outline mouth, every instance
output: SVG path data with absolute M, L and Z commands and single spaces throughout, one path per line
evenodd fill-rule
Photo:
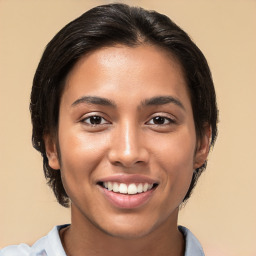
M 148 182 L 140 183 L 125 183 L 106 181 L 108 182 L 98 182 L 98 185 L 107 190 L 115 193 L 127 195 L 133 195 L 138 194 L 145 193 L 151 190 L 153 190 L 159 185 L 156 183 L 146 183 Z
M 139 207 L 143 207 L 144 205 L 148 204 L 151 199 L 156 192 L 156 189 L 159 185 L 158 181 L 145 176 L 139 175 L 133 174 L 135 175 L 117 175 L 111 176 L 98 180 L 97 185 L 107 202 L 108 202 L 114 207 L 120 209 L 135 209 Z

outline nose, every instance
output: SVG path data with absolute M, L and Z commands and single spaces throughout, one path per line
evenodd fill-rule
M 113 164 L 122 166 L 127 168 L 132 167 L 137 164 L 144 164 L 148 162 L 149 158 L 149 153 L 145 146 L 145 142 L 142 137 L 142 135 L 136 125 L 132 125 L 127 122 L 126 123 L 117 127 L 113 133 L 110 148 L 108 155 L 109 161 Z

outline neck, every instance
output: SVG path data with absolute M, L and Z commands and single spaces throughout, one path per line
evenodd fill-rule
M 183 236 L 179 231 L 177 227 L 177 217 L 175 222 L 172 218 L 171 218 L 147 234 L 140 237 L 126 238 L 127 237 L 114 236 L 109 234 L 97 227 L 85 217 L 83 217 L 83 221 L 77 221 L 77 218 L 72 218 L 71 225 L 65 229 L 61 230 L 60 235 L 64 249 L 65 249 L 67 256 L 102 256 L 100 255 L 109 256 L 129 256 L 133 254 L 137 256 L 153 256 L 157 255 L 168 256 L 180 256 L 184 255 L 184 241 Z M 178 217 L 178 208 L 177 210 L 177 215 Z

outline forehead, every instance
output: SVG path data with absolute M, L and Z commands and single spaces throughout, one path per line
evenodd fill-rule
M 157 94 L 162 95 L 170 93 L 180 98 L 189 97 L 186 82 L 179 62 L 167 51 L 158 47 L 150 45 L 143 45 L 131 47 L 120 45 L 102 48 L 88 54 L 80 59 L 69 73 L 66 80 L 63 96 L 68 96 L 74 99 L 87 94 L 114 97 L 113 92 L 126 92 L 126 95 L 132 97 L 136 95 L 143 95 L 148 98 Z

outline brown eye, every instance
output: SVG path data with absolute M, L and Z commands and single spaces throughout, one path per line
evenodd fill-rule
M 153 118 L 153 123 L 155 124 L 159 124 L 157 125 L 161 124 L 164 124 L 166 120 L 164 117 L 158 116 Z
M 174 121 L 169 118 L 161 116 L 155 116 L 157 117 L 153 117 L 148 123 L 148 124 L 153 125 L 166 125 L 172 123 L 174 123 Z
M 100 116 L 91 116 L 89 117 L 84 119 L 83 122 L 84 122 L 90 125 L 99 125 L 108 123 L 105 119 Z

